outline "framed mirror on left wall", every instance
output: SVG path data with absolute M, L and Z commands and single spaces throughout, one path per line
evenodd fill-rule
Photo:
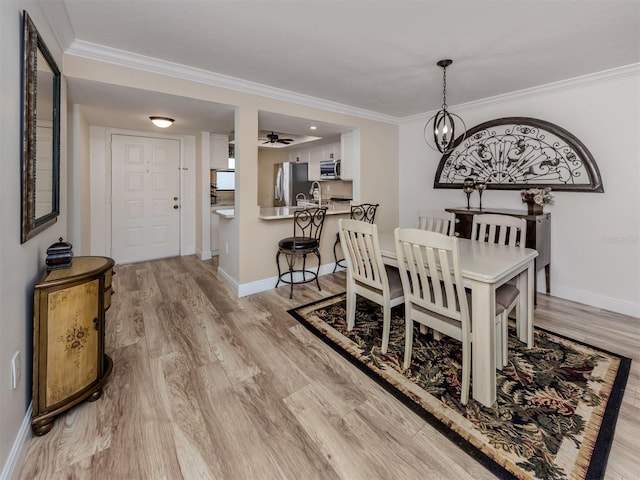
M 22 106 L 23 110 L 21 190 L 22 194 L 21 213 L 21 243 L 25 242 L 58 220 L 60 197 L 59 186 L 60 164 L 60 89 L 61 75 L 54 59 L 27 12 L 23 10 L 23 49 Z

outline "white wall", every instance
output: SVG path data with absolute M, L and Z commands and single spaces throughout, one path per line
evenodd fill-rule
M 47 17 L 35 1 L 11 1 L 1 0 L 0 6 L 0 90 L 2 98 L 0 112 L 0 176 L 2 199 L 0 226 L 0 323 L 2 331 L 0 342 L 0 460 L 1 479 L 18 472 L 13 471 L 19 463 L 20 450 L 30 431 L 29 422 L 24 423 L 31 399 L 31 388 L 33 308 L 33 286 L 45 268 L 46 249 L 60 237 L 67 237 L 67 217 L 66 174 L 67 170 L 66 109 L 61 108 L 61 193 L 60 204 L 61 214 L 56 223 L 25 243 L 20 244 L 21 130 L 21 50 L 22 10 L 27 10 L 58 65 L 62 70 L 62 54 L 47 22 Z M 20 351 L 22 362 L 22 374 L 16 390 L 11 390 L 10 361 L 15 351 Z M 61 105 L 66 106 L 66 89 L 63 81 Z
M 551 291 L 552 295 L 619 312 L 640 317 L 640 252 L 639 243 L 640 219 L 640 65 L 628 67 L 456 107 L 450 107 L 451 111 L 460 115 L 469 128 L 486 121 L 503 117 L 518 116 L 538 118 L 561 126 L 581 140 L 591 152 L 600 170 L 605 193 L 555 192 L 555 204 L 544 208 L 552 215 L 551 254 Z M 426 116 L 407 120 L 400 129 L 400 223 L 405 226 L 414 226 L 417 208 L 442 208 L 466 205 L 466 197 L 461 190 L 433 189 L 434 177 L 441 156 L 426 146 L 422 136 Z M 488 191 L 483 194 L 483 206 L 524 209 L 518 191 Z M 473 193 L 472 205 L 478 205 L 478 194 Z M 544 288 L 544 281 L 539 278 L 539 288 Z

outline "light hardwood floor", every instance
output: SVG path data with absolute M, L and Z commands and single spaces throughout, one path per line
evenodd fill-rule
M 288 286 L 239 299 L 230 293 L 216 271 L 216 260 L 204 262 L 190 256 L 116 267 L 113 304 L 107 315 L 106 350 L 115 363 L 113 372 L 99 401 L 79 405 L 57 419 L 50 434 L 30 439 L 20 479 L 289 479 L 492 479 L 493 475 L 290 317 L 285 310 L 345 290 L 345 273 L 322 276 L 320 293 L 314 284 L 295 287 L 293 300 L 288 299 Z M 606 479 L 640 479 L 640 370 L 638 366 L 640 339 L 640 320 L 547 296 L 539 295 L 535 324 L 634 359 L 606 472 Z

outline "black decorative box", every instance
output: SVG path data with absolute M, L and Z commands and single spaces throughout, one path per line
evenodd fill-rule
M 63 269 L 71 267 L 73 254 L 71 244 L 63 241 L 62 236 L 58 242 L 51 245 L 47 250 L 46 264 L 48 271 L 58 269 Z

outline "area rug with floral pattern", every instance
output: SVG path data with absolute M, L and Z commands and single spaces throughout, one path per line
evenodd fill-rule
M 387 354 L 381 354 L 382 311 L 379 306 L 358 297 L 355 328 L 347 332 L 345 293 L 288 311 L 293 316 L 334 349 L 377 381 L 401 401 L 501 478 L 542 479 L 603 479 L 620 405 L 630 368 L 630 359 L 536 328 L 534 348 L 529 349 L 515 337 L 515 325 L 510 325 L 508 365 L 497 371 L 497 400 L 490 409 L 471 399 L 466 406 L 460 403 L 461 343 L 447 337 L 435 341 L 432 335 L 415 332 L 411 367 L 403 371 L 404 339 L 405 325 L 402 305 L 393 309 L 389 347 Z

